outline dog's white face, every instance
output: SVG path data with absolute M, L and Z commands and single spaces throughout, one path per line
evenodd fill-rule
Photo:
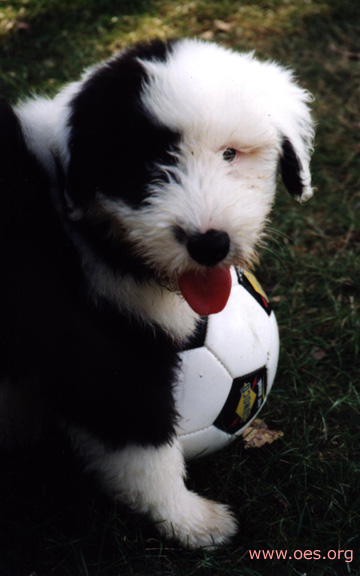
M 274 197 L 275 181 L 281 146 L 281 137 L 268 115 L 263 87 L 258 85 L 258 77 L 251 78 L 253 61 L 208 45 L 186 43 L 181 44 L 166 64 L 142 61 L 150 78 L 142 93 L 143 105 L 154 121 L 180 134 L 175 165 L 158 167 L 168 175 L 161 181 L 151 183 L 146 204 L 141 210 L 131 210 L 124 204 L 113 205 L 121 220 L 128 228 L 128 233 L 141 254 L 159 273 L 175 280 L 185 271 L 203 268 L 205 262 L 199 262 L 188 251 L 188 241 L 211 230 L 226 233 L 229 238 L 228 252 L 218 255 L 210 253 L 213 248 L 210 241 L 207 256 L 211 265 L 221 264 L 226 266 L 251 262 Z
M 293 81 L 291 73 L 272 63 L 260 63 L 250 54 L 241 55 L 208 43 L 186 40 L 167 45 L 155 44 L 126 52 L 85 75 L 82 81 L 65 90 L 54 102 L 54 115 L 60 109 L 59 120 L 54 122 L 58 140 L 57 149 L 63 161 L 66 178 L 69 215 L 88 244 L 102 244 L 105 260 L 109 257 L 112 271 L 119 272 L 115 291 L 124 307 L 163 325 L 170 323 L 169 331 L 182 336 L 191 328 L 196 313 L 216 312 L 226 286 L 228 270 L 231 265 L 250 265 L 254 260 L 274 198 L 277 173 L 280 164 L 285 184 L 292 195 L 302 203 L 312 195 L 309 160 L 313 131 L 308 105 L 309 95 Z M 97 280 L 97 290 L 103 290 L 109 276 L 103 267 L 101 274 L 92 274 Z M 211 286 L 214 270 L 218 271 L 215 288 L 211 288 L 205 302 L 201 302 L 204 286 Z M 168 320 L 176 308 L 182 328 Z M 179 295 L 179 288 L 188 302 L 190 308 Z

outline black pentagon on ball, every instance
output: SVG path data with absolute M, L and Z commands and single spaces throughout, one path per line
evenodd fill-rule
M 263 367 L 245 376 L 238 377 L 233 380 L 231 389 L 227 399 L 218 417 L 214 422 L 214 426 L 230 434 L 234 434 L 248 423 L 257 413 L 261 408 L 265 400 L 267 388 L 267 367 Z

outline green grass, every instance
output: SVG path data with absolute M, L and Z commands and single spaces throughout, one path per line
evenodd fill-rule
M 238 576 L 296 575 L 337 576 L 360 574 L 360 148 L 359 144 L 360 4 L 354 0 L 265 0 L 251 1 L 177 0 L 28 0 L 9 2 L 0 0 L 0 91 L 13 101 L 37 90 L 51 95 L 63 82 L 75 79 L 83 68 L 134 41 L 145 38 L 190 35 L 206 37 L 237 49 L 255 49 L 261 58 L 270 57 L 294 67 L 305 86 L 315 95 L 315 114 L 318 125 L 313 172 L 317 195 L 305 208 L 295 204 L 280 187 L 272 222 L 268 247 L 263 251 L 258 274 L 274 303 L 281 334 L 281 354 L 277 379 L 263 416 L 269 426 L 284 432 L 284 438 L 260 449 L 245 450 L 241 440 L 219 454 L 189 465 L 189 485 L 199 492 L 232 504 L 241 524 L 240 532 L 231 545 L 214 552 L 182 550 L 158 539 L 148 522 L 118 510 L 89 487 L 85 489 L 78 478 L 67 480 L 79 502 L 58 501 L 45 488 L 39 496 L 40 508 L 25 508 L 28 527 L 23 546 L 16 549 L 19 562 L 27 567 L 18 574 L 89 576 L 190 576 L 194 574 Z M 249 559 L 248 550 L 263 548 L 283 550 L 353 550 L 353 562 L 326 560 L 259 561 Z M 26 563 L 26 553 L 34 558 Z

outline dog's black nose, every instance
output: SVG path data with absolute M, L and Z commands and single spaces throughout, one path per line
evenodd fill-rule
M 198 233 L 193 235 L 188 238 L 186 243 L 187 249 L 191 257 L 198 263 L 202 265 L 213 266 L 219 263 L 227 256 L 230 246 L 230 240 L 229 235 L 225 232 L 212 229 L 204 233 Z

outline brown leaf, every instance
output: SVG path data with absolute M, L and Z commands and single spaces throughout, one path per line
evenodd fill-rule
M 231 32 L 235 25 L 235 24 L 233 21 L 232 23 L 217 19 L 214 22 L 215 29 L 222 32 Z
M 255 419 L 249 427 L 241 434 L 245 444 L 245 448 L 258 448 L 262 446 L 267 443 L 271 444 L 272 443 L 279 438 L 283 437 L 283 432 L 274 430 L 270 430 L 267 426 L 263 421 L 259 419 Z
M 325 350 L 321 348 L 320 348 L 313 350 L 313 356 L 315 360 L 320 360 L 324 358 L 327 354 Z
M 214 37 L 214 32 L 210 30 L 208 30 L 199 35 L 201 38 L 205 40 L 212 40 Z

